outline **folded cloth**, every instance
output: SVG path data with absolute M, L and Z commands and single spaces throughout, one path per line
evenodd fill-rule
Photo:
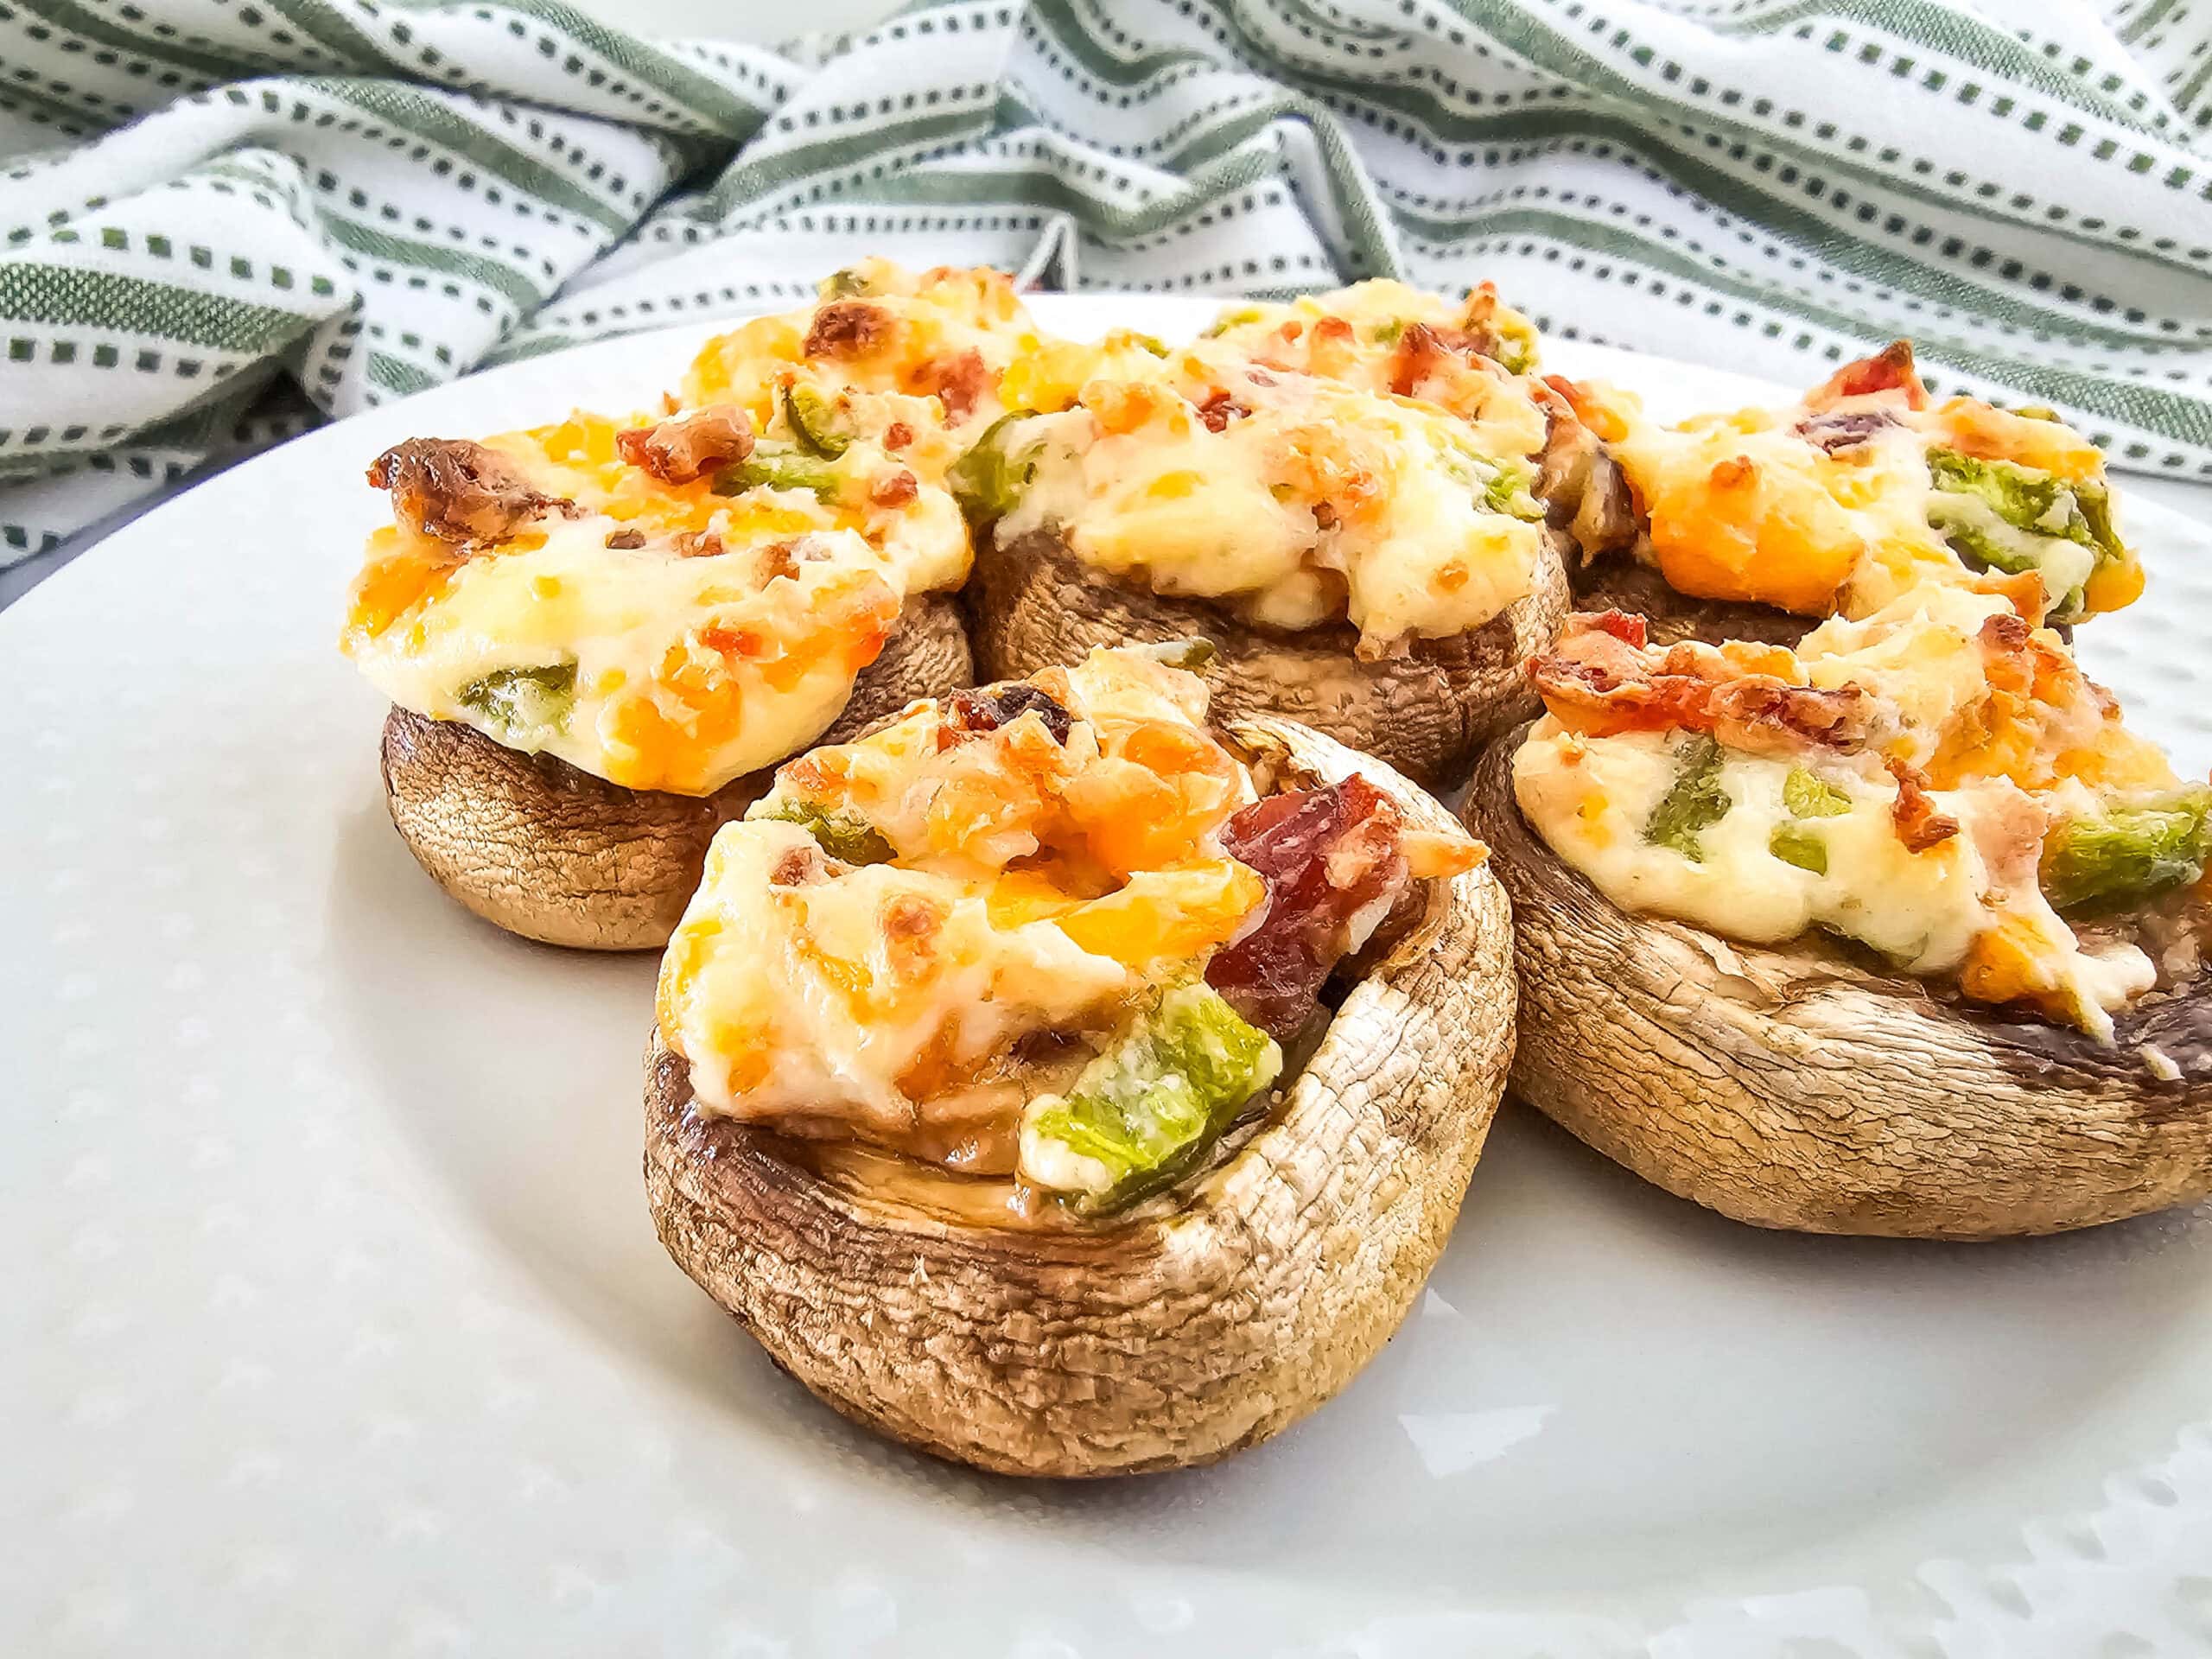
M 2212 477 L 2212 164 L 2193 145 L 2212 114 L 2212 23 L 2160 0 L 1039 0 L 918 5 L 865 35 L 783 51 L 634 37 L 554 0 L 14 1 L 0 11 L 0 563 L 40 550 L 208 459 L 504 360 L 603 336 L 797 302 L 821 275 L 863 251 L 917 263 L 998 263 L 1069 287 L 1275 296 L 1381 274 L 1449 289 L 1491 277 L 1545 329 L 1808 384 L 1867 347 L 1910 334 L 1938 387 L 2055 404 L 2126 466 Z

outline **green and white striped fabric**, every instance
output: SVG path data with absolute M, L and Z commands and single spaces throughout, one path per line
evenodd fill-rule
M 1943 385 L 2058 404 L 2126 467 L 2212 475 L 2212 6 L 2192 0 L 988 0 L 917 5 L 863 35 L 782 51 L 636 38 L 547 0 L 0 0 L 0 563 L 46 547 L 208 458 L 498 362 L 606 335 L 789 303 L 854 253 L 1022 268 L 1048 284 L 1272 296 L 1382 273 L 1447 289 L 1489 276 L 1546 329 L 1807 383 L 1869 346 L 1910 334 Z

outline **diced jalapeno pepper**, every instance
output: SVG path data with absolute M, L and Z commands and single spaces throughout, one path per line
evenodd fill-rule
M 761 442 L 745 461 L 716 474 L 712 486 L 717 494 L 734 495 L 760 487 L 810 491 L 824 499 L 834 497 L 839 490 L 840 477 L 830 462 L 823 457 L 807 454 L 793 447 Z
M 498 670 L 458 689 L 455 700 L 517 745 L 549 735 L 564 723 L 573 705 L 576 675 L 575 663 Z
M 1780 861 L 1817 875 L 1826 875 L 1827 869 L 1827 843 L 1818 833 L 1796 822 L 1777 825 L 1770 833 L 1769 845 L 1771 855 Z
M 814 456 L 831 460 L 843 454 L 854 439 L 831 400 L 813 386 L 795 383 L 784 391 L 783 406 L 788 424 L 801 449 Z
M 1643 830 L 1646 842 L 1669 848 L 1693 861 L 1703 861 L 1700 832 L 1726 816 L 1732 803 L 1719 778 L 1723 759 L 1720 745 L 1709 734 L 1699 734 L 1689 738 L 1678 751 L 1681 770 L 1675 784 L 1653 810 Z
M 1516 318 L 1498 321 L 1499 345 L 1491 356 L 1509 374 L 1526 374 L 1535 368 L 1537 359 L 1537 337 L 1533 325 Z
M 2069 543 L 2090 553 L 2091 567 L 2127 556 L 2113 524 L 2107 489 L 2099 481 L 2070 482 L 2046 472 L 2005 461 L 1980 459 L 1938 447 L 1929 451 L 1928 461 L 1936 493 L 1929 501 L 1929 520 L 1958 554 L 1981 565 L 2011 573 L 2034 570 L 2046 576 L 2055 620 L 2068 620 L 2081 613 L 2083 582 L 2075 580 L 2062 588 L 2050 579 L 2054 543 Z
M 1261 321 L 1267 314 L 1258 307 L 1238 308 L 1224 313 L 1201 334 L 1201 338 L 1218 337 L 1234 328 Z
M 2113 808 L 2098 816 L 2077 817 L 2061 825 L 2046 839 L 2041 864 L 2041 885 L 2052 906 L 2064 913 L 2126 908 L 2199 880 L 2212 853 L 2212 788 L 2198 786 L 2179 791 L 2146 805 Z
M 969 520 L 978 524 L 994 521 L 1012 511 L 1035 475 L 1036 465 L 1032 446 L 1023 442 L 1024 429 L 1021 424 L 1033 412 L 1021 410 L 1001 416 L 986 428 L 975 444 L 948 469 L 947 484 Z
M 791 823 L 805 830 L 828 855 L 847 864 L 862 865 L 890 862 L 895 851 L 887 841 L 863 819 L 772 794 L 747 812 L 748 820 Z
M 1809 769 L 1801 766 L 1792 767 L 1785 778 L 1783 792 L 1785 809 L 1796 818 L 1837 817 L 1852 810 L 1848 794 L 1825 781 Z
M 1498 470 L 1484 489 L 1483 499 L 1486 508 L 1527 522 L 1543 518 L 1546 511 L 1529 491 L 1529 474 L 1525 468 L 1509 463 L 1495 463 Z
M 842 268 L 832 273 L 819 283 L 817 292 L 823 300 L 835 300 L 855 297 L 866 295 L 870 291 L 870 283 L 854 268 Z
M 1039 1096 L 1024 1116 L 1021 1159 L 1025 1173 L 1084 1214 L 1109 1212 L 1178 1179 L 1228 1125 L 1243 1105 L 1278 1077 L 1283 1058 L 1274 1039 L 1239 1017 L 1220 995 L 1200 982 L 1166 990 L 1118 1041 L 1085 1066 L 1065 1096 Z

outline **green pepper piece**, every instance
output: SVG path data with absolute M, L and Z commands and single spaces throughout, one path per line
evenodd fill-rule
M 1681 770 L 1675 784 L 1652 812 L 1644 827 L 1643 838 L 1649 843 L 1668 847 L 1693 861 L 1704 861 L 1700 833 L 1726 816 L 1732 804 L 1719 779 L 1723 757 L 1721 747 L 1710 734 L 1698 734 L 1690 737 L 1679 751 Z
M 817 288 L 818 296 L 826 301 L 865 296 L 871 289 L 868 281 L 852 268 L 842 268 L 822 280 Z
M 1087 1064 L 1065 1096 L 1039 1096 L 1024 1118 L 1025 1166 L 1033 1165 L 1031 1141 L 1042 1141 L 1103 1168 L 1105 1185 L 1093 1190 L 1063 1191 L 1062 1200 L 1082 1214 L 1106 1213 L 1172 1182 L 1190 1168 L 1249 1101 L 1275 1081 L 1282 1067 L 1282 1052 L 1273 1039 L 1243 1020 L 1213 988 L 1196 981 L 1164 992 L 1116 1043 Z
M 2060 825 L 2045 842 L 2041 865 L 2041 885 L 2052 906 L 2064 914 L 2127 908 L 2199 880 L 2212 853 L 2212 789 L 2201 785 L 2177 791 L 2145 805 L 2113 808 L 2098 816 L 2077 817 Z
M 1528 373 L 1537 365 L 1537 335 L 1534 326 L 1517 318 L 1506 320 L 1497 325 L 1500 344 L 1491 356 L 1507 373 L 1517 375 Z
M 479 715 L 516 746 L 549 735 L 564 723 L 574 703 L 576 666 L 574 663 L 498 670 L 460 688 L 454 695 L 457 702 Z
M 831 460 L 843 454 L 853 441 L 853 433 L 843 429 L 837 410 L 831 400 L 813 386 L 795 383 L 784 390 L 783 406 L 786 421 L 802 451 L 817 457 Z
M 804 829 L 830 856 L 853 866 L 890 862 L 896 855 L 891 844 L 864 819 L 772 794 L 747 813 L 748 820 L 791 823 Z
M 1825 781 L 1806 766 L 1793 766 L 1785 778 L 1783 794 L 1785 809 L 1796 818 L 1837 817 L 1850 812 L 1852 801 L 1847 793 Z
M 1370 332 L 1370 340 L 1375 345 L 1395 346 L 1402 335 L 1406 325 L 1404 320 L 1393 318 L 1377 324 Z
M 1535 499 L 1529 489 L 1529 474 L 1525 468 L 1509 463 L 1492 463 L 1497 470 L 1483 491 L 1484 505 L 1490 511 L 1509 515 L 1519 520 L 1534 522 L 1545 517 L 1544 506 Z
M 2010 573 L 2044 569 L 2047 542 L 2066 542 L 2089 550 L 2093 568 L 2126 555 L 2112 520 L 2108 490 L 2101 481 L 2069 482 L 2053 474 L 2005 461 L 1986 461 L 1937 447 L 1928 451 L 1928 463 L 1936 493 L 1929 505 L 1929 522 L 1963 558 Z M 2024 545 L 1991 531 L 1974 511 L 1948 496 L 1978 502 L 2001 523 L 2034 540 Z M 2051 594 L 2053 620 L 2068 620 L 2080 613 L 2082 595 L 2079 585 Z
M 1130 342 L 1152 355 L 1164 359 L 1171 354 L 1171 346 L 1157 336 L 1132 330 L 1127 336 Z
M 974 445 L 948 468 L 946 483 L 971 523 L 982 525 L 1011 512 L 1035 475 L 1036 463 L 1031 445 L 1015 448 L 1021 435 L 1020 424 L 1035 411 L 1019 410 L 1001 416 L 985 429 Z
M 824 499 L 833 498 L 839 490 L 841 478 L 828 461 L 820 456 L 808 454 L 791 446 L 763 442 L 742 461 L 717 474 L 712 482 L 715 493 L 734 496 L 760 487 L 810 491 Z
M 1200 338 L 1217 338 L 1232 329 L 1261 321 L 1267 313 L 1260 307 L 1245 307 L 1224 312 L 1200 334 Z
M 1827 849 L 1822 836 L 1796 823 L 1777 825 L 1770 835 L 1770 851 L 1777 860 L 1818 875 L 1826 875 L 1827 869 Z

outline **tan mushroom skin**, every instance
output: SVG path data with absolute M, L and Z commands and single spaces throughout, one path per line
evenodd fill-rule
M 395 707 L 387 718 L 381 744 L 385 800 L 394 823 L 418 861 L 450 894 L 479 916 L 524 938 L 574 948 L 620 950 L 664 946 L 697 883 L 714 832 L 766 791 L 772 771 L 747 774 L 706 798 L 621 788 L 550 756 L 524 755 L 461 723 L 432 720 Z M 880 657 L 859 675 L 847 707 L 820 741 L 842 742 L 912 701 L 970 684 L 974 668 L 957 607 L 950 596 L 929 594 L 910 601 Z
M 1447 1237 L 1491 1121 L 1510 1057 L 1514 1008 L 1510 914 L 1497 883 L 1484 867 L 1436 887 L 1417 926 L 1347 993 L 1324 1039 L 1267 1120 L 1208 1172 L 1109 1222 L 1005 1229 L 957 1219 L 894 1194 L 823 1179 L 792 1160 L 776 1135 L 691 1110 L 687 1065 L 653 1039 L 645 1069 L 645 1183 L 658 1235 L 678 1263 L 754 1335 L 781 1365 L 840 1411 L 925 1451 L 997 1471 L 1059 1477 L 1128 1473 L 1204 1463 L 1266 1439 L 1336 1394 L 1401 1324 Z M 1401 777 L 1291 721 L 1257 717 L 1224 722 L 1227 740 L 1284 779 L 1330 782 L 1357 769 L 1393 798 L 1414 828 L 1450 828 L 1449 813 Z
M 1625 557 L 1606 556 L 1592 565 L 1571 572 L 1574 609 L 1580 611 L 1617 610 L 1645 617 L 1649 641 L 1663 646 L 1690 639 L 1719 645 L 1732 640 L 1746 640 L 1793 646 L 1821 620 L 1760 604 L 1700 599 L 1677 593 L 1653 568 Z
M 1214 659 L 1196 670 L 1207 683 L 1219 718 L 1272 714 L 1294 719 L 1382 761 L 1427 787 L 1446 787 L 1463 780 L 1484 739 L 1534 710 L 1535 702 L 1520 664 L 1554 640 L 1568 607 L 1567 582 L 1554 538 L 1538 561 L 1535 589 L 1472 634 L 1444 640 L 1416 640 L 1404 655 L 1368 663 L 1355 658 L 1357 633 L 1347 622 L 1295 632 L 1257 627 L 1203 600 L 1164 595 L 1094 569 L 1069 551 L 1055 532 L 1039 531 L 1001 547 L 994 536 L 982 538 L 968 594 L 978 670 L 988 679 L 1019 677 L 1053 663 L 1078 661 L 1092 646 L 1205 638 L 1217 648 Z
M 1550 851 L 1526 824 L 1514 801 L 1510 768 L 1519 731 L 1485 753 L 1467 796 L 1466 820 L 1487 842 L 1516 916 L 1521 1013 L 1512 1088 L 1591 1146 L 1668 1191 L 1754 1225 L 1805 1231 L 1967 1240 L 2061 1231 L 2149 1212 L 2212 1193 L 2212 988 L 2205 978 L 2144 999 L 2121 1017 L 2113 1046 L 2027 1014 L 1939 1000 L 1917 981 L 1863 968 L 1840 950 L 1809 942 L 1778 949 L 1733 944 L 1690 925 L 1624 912 Z

